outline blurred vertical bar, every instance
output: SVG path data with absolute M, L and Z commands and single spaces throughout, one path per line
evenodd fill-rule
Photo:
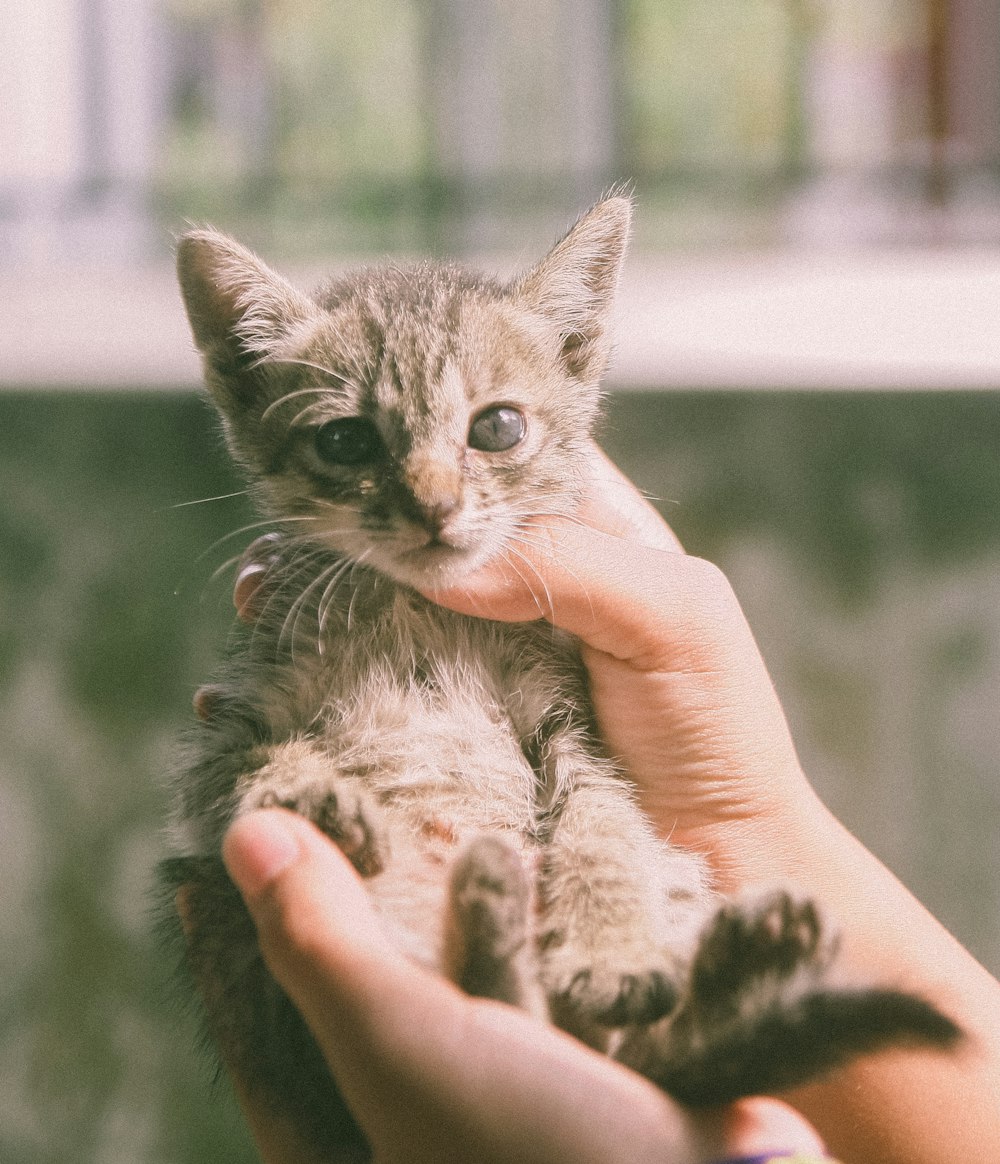
M 524 224 L 528 208 L 550 214 L 553 204 L 566 210 L 596 197 L 613 172 L 615 153 L 612 9 L 607 0 L 507 0 L 430 0 L 425 23 L 425 67 L 431 161 L 425 187 L 433 245 L 451 250 L 483 250 L 511 244 L 500 225 L 505 220 Z
M 616 134 L 614 47 L 615 26 L 614 11 L 617 5 L 609 0 L 559 0 L 559 15 L 565 56 L 567 100 L 556 132 L 566 136 L 567 166 L 576 202 L 590 200 L 613 175 L 617 161 Z
M 430 162 L 424 208 L 433 249 L 447 249 L 452 232 L 460 234 L 466 249 L 481 230 L 478 208 L 488 190 L 499 178 L 502 163 L 500 141 L 502 119 L 498 51 L 498 13 L 492 0 L 430 0 L 425 29 L 426 88 L 430 127 Z
M 927 110 L 927 129 L 929 148 L 927 183 L 927 198 L 934 207 L 942 208 L 948 202 L 950 186 L 949 157 L 949 138 L 951 133 L 949 60 L 950 56 L 949 18 L 951 5 L 948 0 L 927 0 L 927 79 L 928 87 Z
M 68 191 L 78 182 L 84 165 L 84 136 L 81 119 L 83 77 L 77 47 L 77 29 L 73 7 L 49 0 L 12 0 L 5 4 L 0 27 L 0 51 L 4 60 L 0 73 L 0 192 L 3 200 L 3 216 L 0 220 L 0 253 L 5 261 L 29 261 L 49 258 L 58 229 L 59 216 Z
M 949 0 L 950 21 L 947 46 L 951 132 L 956 141 L 960 160 L 975 167 L 992 172 L 995 180 L 1000 164 L 1000 4 L 995 0 Z
M 163 114 L 162 87 L 163 69 L 159 57 L 159 16 L 155 0 L 130 0 L 126 6 L 106 0 L 79 0 L 77 5 L 78 49 L 82 79 L 81 125 L 84 145 L 83 170 L 73 205 L 66 208 L 67 233 L 89 253 L 113 261 L 127 261 L 149 254 L 155 245 L 155 228 L 150 203 L 151 178 Z
M 129 0 L 128 4 L 113 4 L 106 0 L 8 0 L 3 17 L 4 82 L 0 83 L 5 126 L 0 131 L 0 191 L 6 204 L 0 243 L 9 260 L 46 262 L 74 258 L 131 259 L 149 252 L 153 227 L 147 199 L 152 163 L 162 113 L 159 95 L 157 0 Z

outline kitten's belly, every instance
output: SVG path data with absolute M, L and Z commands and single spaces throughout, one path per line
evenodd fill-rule
M 500 832 L 529 859 L 535 822 L 535 777 L 510 724 L 500 710 L 474 689 L 443 691 L 383 681 L 376 697 L 334 701 L 327 709 L 323 744 L 331 759 L 331 772 L 361 781 L 377 802 L 387 832 L 388 860 L 382 872 L 368 883 L 373 900 L 398 945 L 418 961 L 440 970 L 445 967 L 447 939 L 441 925 L 450 912 L 446 901 L 451 864 L 475 834 Z
M 419 815 L 432 815 L 452 821 L 455 827 L 494 828 L 530 830 L 535 816 L 536 778 L 507 715 L 469 675 L 444 688 L 401 682 L 382 675 L 362 693 L 330 701 L 325 711 L 324 745 L 337 770 L 345 776 L 362 778 L 375 797 L 388 805 L 409 806 Z

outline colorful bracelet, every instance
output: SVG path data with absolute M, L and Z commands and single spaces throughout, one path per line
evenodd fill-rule
M 837 1164 L 830 1157 L 821 1157 L 809 1154 L 774 1152 L 736 1157 L 731 1157 L 718 1161 L 717 1164 Z

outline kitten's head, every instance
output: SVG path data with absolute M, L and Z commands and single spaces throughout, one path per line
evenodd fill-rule
M 505 285 L 443 265 L 374 268 L 333 281 L 311 295 L 302 294 L 233 240 L 212 230 L 195 230 L 181 237 L 178 256 L 180 284 L 197 345 L 203 354 L 207 386 L 222 415 L 231 451 L 249 472 L 265 508 L 297 537 L 369 565 L 399 581 L 421 587 L 454 580 L 502 551 L 516 554 L 519 531 L 528 516 L 574 510 L 609 351 L 608 316 L 627 242 L 631 213 L 629 199 L 614 196 L 595 205 L 534 269 Z

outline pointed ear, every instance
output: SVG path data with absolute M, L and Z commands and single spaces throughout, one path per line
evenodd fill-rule
M 216 395 L 221 384 L 228 384 L 230 393 L 237 389 L 233 381 L 250 372 L 257 362 L 278 350 L 295 329 L 318 316 L 318 307 L 236 241 L 213 229 L 189 231 L 179 239 L 177 258 L 178 275 L 183 298 L 196 343 L 205 358 L 208 386 Z
M 632 214 L 632 203 L 628 197 L 614 196 L 601 201 L 582 217 L 542 261 L 522 278 L 517 287 L 523 302 L 552 321 L 560 336 L 560 357 L 567 371 L 578 379 L 596 382 L 605 369 L 610 353 L 608 320 L 627 246 Z

